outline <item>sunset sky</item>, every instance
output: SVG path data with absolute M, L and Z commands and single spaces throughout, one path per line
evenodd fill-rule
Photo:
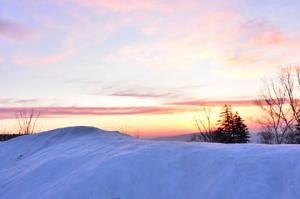
M 200 112 L 202 105 L 212 106 L 215 119 L 223 104 L 233 104 L 234 110 L 238 110 L 252 129 L 255 125 L 255 118 L 261 114 L 252 101 L 257 98 L 261 87 L 262 79 L 278 71 L 281 66 L 294 66 L 300 64 L 300 11 L 300 1 L 296 0 L 141 0 L 47 0 L 40 1 L 29 0 L 0 0 L 0 127 L 13 129 L 15 112 L 26 107 L 35 107 L 41 114 L 41 129 L 45 129 L 74 125 L 91 125 L 110 130 L 121 130 L 141 136 L 153 136 L 194 132 L 193 116 Z

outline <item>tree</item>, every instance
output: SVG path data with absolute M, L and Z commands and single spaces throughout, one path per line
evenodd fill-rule
M 295 130 L 293 131 L 291 132 L 293 133 L 288 133 L 286 140 L 286 143 L 291 144 L 300 144 L 300 123 L 298 120 L 297 123 L 295 126 Z M 300 112 L 299 110 L 298 113 L 298 117 L 300 113 Z
M 223 110 L 220 114 L 220 118 L 218 121 L 219 126 L 216 131 L 216 137 L 218 141 L 218 142 L 225 143 L 232 143 L 233 141 L 233 115 L 230 106 L 225 105 Z
M 191 138 L 191 141 L 211 142 L 216 142 L 215 130 L 214 126 L 216 126 L 212 123 L 211 114 L 211 109 L 206 107 L 205 107 L 202 109 L 203 115 L 200 116 L 200 115 L 194 117 L 194 122 L 196 127 L 198 131 L 198 133 L 193 134 Z
M 244 121 L 238 113 L 236 112 L 234 116 L 233 117 L 233 142 L 236 143 L 246 143 L 250 141 L 250 136 L 249 131 Z
M 259 143 L 264 144 L 273 144 L 275 139 L 274 138 L 274 134 L 272 133 L 272 129 L 268 128 L 264 128 L 263 131 L 258 133 L 258 139 Z
M 280 144 L 290 142 L 295 142 L 291 140 L 294 136 L 295 130 L 295 123 L 300 123 L 300 115 L 298 114 L 299 108 L 299 101 L 296 95 L 296 89 L 299 89 L 300 83 L 300 71 L 297 69 L 285 68 L 274 78 L 264 83 L 264 87 L 262 92 L 257 101 L 257 104 L 261 109 L 265 113 L 263 119 L 259 121 L 263 128 L 263 132 L 267 132 L 267 134 L 260 134 L 263 135 L 268 135 L 263 137 L 265 143 L 271 143 Z M 266 138 L 273 139 L 267 141 Z
M 31 134 L 36 132 L 37 130 L 37 123 L 39 119 L 40 115 L 41 114 L 37 112 L 33 109 L 27 110 L 29 109 L 26 109 L 18 111 L 15 116 L 17 121 L 17 133 L 20 134 Z
M 225 105 L 223 110 L 220 114 L 220 120 L 218 121 L 219 125 L 218 129 L 216 131 L 216 135 L 218 142 L 225 143 L 245 143 L 249 142 L 250 135 L 247 127 L 244 121 L 238 113 L 233 114 L 230 106 Z

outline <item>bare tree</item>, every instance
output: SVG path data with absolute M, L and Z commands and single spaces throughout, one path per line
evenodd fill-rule
M 202 110 L 203 114 L 202 116 L 198 115 L 195 115 L 194 118 L 194 123 L 198 131 L 198 133 L 192 135 L 191 140 L 192 141 L 212 142 L 215 142 L 215 126 L 212 121 L 211 116 L 211 109 L 204 106 Z
M 299 93 L 300 83 L 300 71 L 298 68 L 292 69 L 294 68 L 289 68 L 282 70 L 282 71 L 280 75 L 280 82 L 282 85 L 286 93 L 287 102 L 291 113 L 292 113 L 295 120 L 296 121 L 299 123 L 300 121 L 299 113 L 298 115 L 299 109 L 299 100 L 296 95 L 297 93 L 297 89 Z
M 265 127 L 267 128 L 264 128 L 262 132 L 258 133 L 259 138 L 258 141 L 259 143 L 266 144 L 274 144 L 274 133 L 273 133 L 271 128 Z
M 286 68 L 278 74 L 277 78 L 271 80 L 267 82 L 265 82 L 265 86 L 262 93 L 257 101 L 257 105 L 262 109 L 265 114 L 263 119 L 259 121 L 262 125 L 264 129 L 262 135 L 264 140 L 268 139 L 272 139 L 264 142 L 271 143 L 281 144 L 286 142 L 287 136 L 294 132 L 294 126 L 295 122 L 299 122 L 299 116 L 298 112 L 299 108 L 298 100 L 296 96 L 296 89 L 298 88 L 295 83 L 300 83 L 300 78 L 299 71 L 291 68 Z
M 17 133 L 20 134 L 31 134 L 36 132 L 37 130 L 37 123 L 39 119 L 40 115 L 40 113 L 35 111 L 34 109 L 23 109 L 25 110 L 21 110 L 15 114 L 15 117 L 17 121 Z

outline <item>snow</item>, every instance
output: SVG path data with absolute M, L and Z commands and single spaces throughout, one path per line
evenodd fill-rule
M 186 142 L 190 141 L 193 134 L 194 133 L 189 133 L 191 134 L 183 134 L 179 135 L 169 136 L 158 137 L 150 138 L 150 140 L 163 141 L 181 141 Z
M 273 146 L 250 144 L 238 145 L 208 144 L 159 141 L 137 139 L 115 132 L 109 132 L 90 127 L 71 127 L 51 131 L 39 134 L 18 137 L 9 141 L 0 143 L 0 198 L 6 199 L 61 198 L 129 199 L 194 199 L 198 198 L 213 199 L 264 199 L 268 198 L 277 199 L 300 199 L 300 147 L 291 145 L 281 145 Z

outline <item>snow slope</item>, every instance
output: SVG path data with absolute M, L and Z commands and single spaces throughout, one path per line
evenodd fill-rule
M 239 199 L 300 199 L 300 147 L 284 145 L 278 146 L 252 145 L 229 145 L 155 141 L 134 139 L 116 132 L 106 132 L 92 127 L 70 127 L 33 135 L 19 137 L 9 141 L 0 143 L 0 199 L 25 199 L 47 198 L 51 199 L 70 198 L 84 199 L 88 198 L 107 199 Z

